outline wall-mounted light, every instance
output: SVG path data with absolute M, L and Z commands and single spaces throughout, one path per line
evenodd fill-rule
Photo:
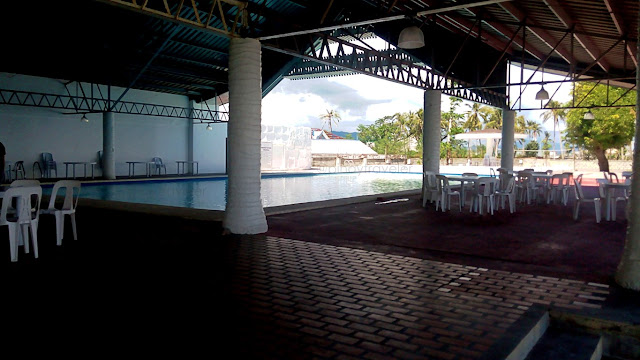
M 583 119 L 586 120 L 594 120 L 595 118 L 594 114 L 589 110 L 584 114 L 584 115 Z
M 425 46 L 424 35 L 420 28 L 416 26 L 409 26 L 402 30 L 399 36 L 398 43 L 398 47 L 404 49 L 412 49 L 419 48 Z
M 88 123 L 89 121 L 90 120 L 86 117 L 86 113 L 85 115 L 84 113 L 81 119 L 82 122 Z
M 208 124 L 207 125 L 206 130 L 213 130 L 213 129 L 210 123 Z

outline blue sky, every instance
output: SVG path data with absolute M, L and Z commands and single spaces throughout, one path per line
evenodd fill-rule
M 298 80 L 283 79 L 262 101 L 262 123 L 272 125 L 322 127 L 320 116 L 328 110 L 336 110 L 341 116 L 341 121 L 333 130 L 354 132 L 359 124 L 367 125 L 382 117 L 400 112 L 416 111 L 423 106 L 423 90 L 366 75 L 349 75 L 316 79 Z M 523 108 L 539 106 L 540 102 L 535 100 L 535 94 L 540 88 L 537 84 L 527 88 L 523 95 Z M 552 122 L 542 123 L 540 116 L 542 111 L 522 111 L 526 119 L 538 121 L 548 130 L 553 130 Z M 563 102 L 569 100 L 570 88 L 568 84 L 563 86 L 552 99 Z M 512 82 L 519 82 L 520 68 L 512 66 L 511 75 Z M 443 95 L 442 108 L 444 112 L 449 109 L 449 96 Z M 562 79 L 558 76 L 545 73 L 544 80 L 548 81 Z M 559 85 L 548 84 L 544 87 L 551 95 Z M 532 72 L 525 69 L 524 80 L 528 79 Z M 542 81 L 539 73 L 533 77 L 532 81 Z M 460 111 L 467 109 L 465 100 Z M 376 49 L 387 45 L 375 44 Z

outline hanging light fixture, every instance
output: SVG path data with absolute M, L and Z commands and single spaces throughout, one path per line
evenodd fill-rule
M 213 130 L 213 129 L 210 123 L 208 123 L 206 129 L 207 130 Z
M 404 49 L 412 49 L 419 48 L 425 46 L 424 35 L 422 31 L 419 27 L 415 26 L 409 26 L 402 30 L 399 36 L 398 43 L 398 47 Z
M 595 118 L 594 114 L 592 113 L 590 109 L 584 114 L 583 120 L 594 120 Z
M 86 113 L 85 115 L 84 113 L 81 119 L 82 122 L 88 123 L 89 121 L 90 120 L 86 117 Z
M 549 95 L 547 91 L 544 88 L 544 67 L 542 67 L 541 75 L 542 83 L 541 88 L 537 93 L 535 99 L 538 100 L 547 100 L 549 99 Z
M 535 99 L 538 100 L 547 100 L 549 99 L 549 95 L 547 91 L 544 89 L 544 85 L 542 85 L 540 90 L 537 93 Z

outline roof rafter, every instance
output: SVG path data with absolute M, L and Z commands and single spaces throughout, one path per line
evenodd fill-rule
M 591 57 L 594 60 L 599 59 L 597 63 L 605 72 L 609 72 L 611 66 L 604 58 L 600 58 L 601 52 L 588 36 L 580 34 L 575 34 L 575 38 L 578 42 Z M 555 15 L 559 21 L 561 21 L 568 29 L 581 27 L 573 21 L 572 17 L 566 11 L 562 5 L 556 0 L 543 0 L 543 1 Z
M 533 20 L 528 19 L 527 29 L 531 32 L 548 46 L 553 49 L 554 44 L 557 40 L 547 31 L 543 29 L 537 29 L 534 27 L 530 27 L 530 25 L 536 26 L 537 24 Z M 520 22 L 525 22 L 526 18 L 526 14 L 515 4 L 511 2 L 501 3 L 500 6 L 509 14 L 515 19 Z M 554 51 L 568 63 L 570 64 L 572 57 L 569 51 L 568 51 L 563 47 L 559 46 Z
M 617 0 L 604 0 L 605 5 L 619 34 L 622 36 L 626 33 L 625 29 L 625 25 L 617 9 Z M 631 59 L 636 67 L 638 65 L 636 57 L 636 48 L 628 43 L 626 45 L 627 52 L 631 55 Z
M 491 26 L 497 31 L 501 33 L 505 36 L 505 39 L 501 39 L 493 35 L 486 33 L 482 35 L 487 39 L 489 45 L 497 49 L 502 50 L 505 46 L 507 44 L 512 42 L 518 45 L 531 55 L 539 60 L 546 56 L 542 52 L 531 49 L 527 49 L 524 41 L 520 35 L 516 34 L 506 26 L 501 24 L 488 24 Z M 462 26 L 465 33 L 468 31 L 474 26 L 474 22 L 465 19 L 455 18 L 455 19 L 447 14 L 441 14 L 439 18 L 458 27 Z M 431 7 L 435 6 L 435 2 L 433 0 L 429 0 L 425 2 Z M 491 2 L 491 4 L 496 4 L 509 3 L 510 1 Z M 467 11 L 475 15 L 475 14 L 470 7 L 464 7 Z M 511 48 L 506 50 L 510 54 L 512 53 Z

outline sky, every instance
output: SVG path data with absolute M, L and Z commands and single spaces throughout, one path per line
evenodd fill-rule
M 335 110 L 341 117 L 340 122 L 332 128 L 336 131 L 355 132 L 359 124 L 368 125 L 385 116 L 411 111 L 416 111 L 423 107 L 423 90 L 410 86 L 366 75 L 346 75 L 315 79 L 294 80 L 284 79 L 262 99 L 262 123 L 268 125 L 300 126 L 321 128 L 323 124 L 320 116 L 330 110 Z M 522 108 L 540 107 L 540 101 L 535 101 L 535 94 L 540 89 L 540 85 L 530 85 L 523 94 Z M 541 116 L 542 110 L 520 112 L 527 120 L 539 121 L 546 130 L 553 131 L 553 122 L 542 123 Z M 565 83 L 552 99 L 563 102 L 570 100 L 570 85 Z M 542 76 L 538 71 L 530 81 L 549 81 L 562 79 L 562 77 L 547 73 Z M 512 82 L 520 82 L 520 67 L 512 67 L 510 73 Z M 449 96 L 442 94 L 442 111 L 449 111 Z M 546 84 L 545 88 L 551 96 L 559 85 L 555 84 Z M 458 112 L 464 112 L 470 102 L 464 101 Z M 511 90 L 514 101 L 520 91 L 516 88 Z M 525 70 L 524 75 L 525 82 L 533 71 Z M 387 46 L 377 44 L 373 47 Z

